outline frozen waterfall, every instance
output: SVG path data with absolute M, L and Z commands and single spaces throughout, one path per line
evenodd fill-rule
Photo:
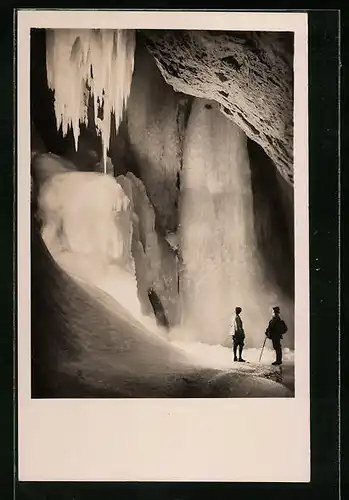
M 64 136 L 71 127 L 77 149 L 81 123 L 87 124 L 87 111 L 89 96 L 93 98 L 96 128 L 102 139 L 104 169 L 106 173 L 106 158 L 109 147 L 111 123 L 111 114 L 114 113 L 116 130 L 118 129 L 130 91 L 134 64 L 135 36 L 133 30 L 109 30 L 98 29 L 90 30 L 60 29 L 47 30 L 46 43 L 46 59 L 48 84 L 55 94 L 55 110 L 57 129 L 61 126 Z
M 242 306 L 246 336 L 246 346 L 259 347 L 262 343 L 267 322 L 271 313 L 271 307 L 277 303 L 282 307 L 282 297 L 264 278 L 257 246 L 254 223 L 251 175 L 245 135 L 241 129 L 222 115 L 216 103 L 197 98 L 193 106 L 186 132 L 181 183 L 181 240 L 183 267 L 180 287 L 182 299 L 183 325 L 176 332 L 176 337 L 182 340 L 190 340 L 217 344 L 230 345 L 229 329 L 235 306 Z

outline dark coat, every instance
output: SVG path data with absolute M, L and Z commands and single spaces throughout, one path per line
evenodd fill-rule
M 272 318 L 269 322 L 268 326 L 265 333 L 266 334 L 268 338 L 275 340 L 280 340 L 285 332 L 283 330 L 283 322 L 278 314 L 272 317 Z

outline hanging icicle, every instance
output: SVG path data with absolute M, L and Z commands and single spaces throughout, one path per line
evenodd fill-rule
M 115 114 L 115 132 L 117 133 L 127 101 L 129 96 L 134 66 L 135 35 L 133 30 L 98 30 L 49 29 L 46 35 L 46 61 L 48 85 L 54 92 L 55 97 L 54 101 L 57 129 L 62 127 L 62 131 L 65 136 L 71 127 L 73 133 L 76 151 L 80 130 L 80 124 L 87 124 L 89 95 L 93 98 L 96 129 L 102 140 L 104 170 L 106 174 L 106 160 L 109 147 L 111 126 L 111 113 Z M 103 118 L 98 116 L 98 110 L 103 108 Z

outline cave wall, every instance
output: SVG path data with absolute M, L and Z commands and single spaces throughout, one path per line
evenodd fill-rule
M 148 195 L 157 212 L 157 223 L 164 232 L 171 232 L 176 230 L 178 223 L 178 197 L 177 174 L 181 169 L 182 160 L 183 124 L 184 107 L 188 97 L 176 94 L 170 86 L 166 84 L 157 68 L 154 60 L 144 46 L 139 38 L 135 56 L 135 68 L 127 110 L 127 125 L 131 150 L 139 169 L 140 176 L 147 188 Z
M 132 166 L 132 170 L 146 187 L 141 197 L 143 205 L 135 209 L 141 220 L 148 216 L 148 222 L 140 225 L 145 231 L 142 236 L 144 244 L 142 249 L 137 250 L 138 254 L 145 253 L 148 271 L 139 275 L 140 288 L 144 289 L 145 284 L 159 299 L 169 326 L 177 325 L 181 315 L 178 294 L 178 278 L 179 262 L 175 251 L 168 242 L 168 237 L 177 231 L 179 220 L 178 205 L 180 184 L 179 180 L 182 167 L 183 143 L 187 118 L 190 108 L 191 98 L 175 92 L 163 79 L 153 59 L 146 49 L 141 39 L 138 38 L 135 56 L 135 67 L 125 119 L 125 130 L 122 148 L 115 148 L 114 162 L 116 169 L 119 162 L 117 155 L 121 155 L 123 164 Z
M 250 162 L 252 190 L 253 194 L 254 227 L 263 264 L 264 278 L 280 291 L 284 292 L 290 299 L 294 299 L 294 219 L 293 210 L 294 204 L 292 187 L 281 177 L 274 164 L 259 145 L 248 139 L 247 144 Z

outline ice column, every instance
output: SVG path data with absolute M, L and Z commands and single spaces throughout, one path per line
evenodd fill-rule
M 258 253 L 254 225 L 251 174 L 245 136 L 242 130 L 220 112 L 217 104 L 197 98 L 193 105 L 185 140 L 183 171 L 181 182 L 181 246 L 183 254 L 183 271 L 181 282 L 184 315 L 183 322 L 183 339 L 205 342 L 215 344 L 229 342 L 229 323 L 235 306 L 242 306 L 248 346 L 260 346 L 272 305 L 280 299 L 274 289 L 264 278 Z

